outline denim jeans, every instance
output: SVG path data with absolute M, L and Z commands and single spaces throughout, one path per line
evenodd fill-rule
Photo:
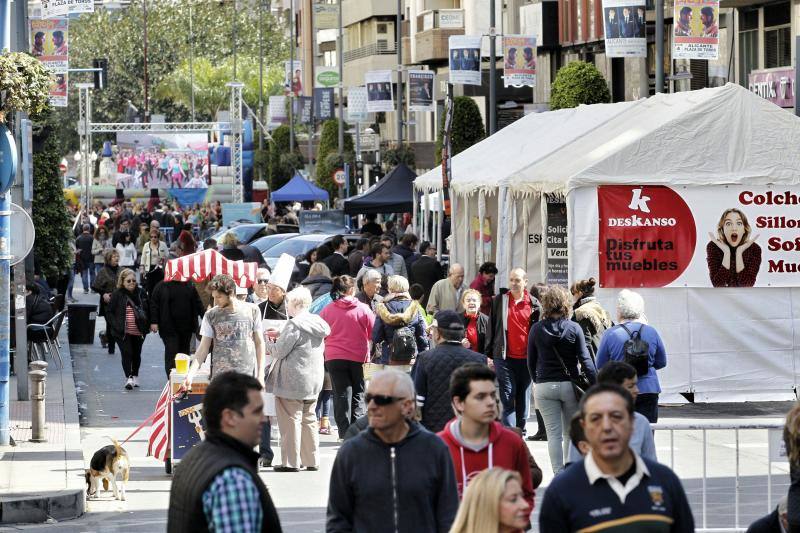
M 271 463 L 274 458 L 274 452 L 271 446 L 271 422 L 269 417 L 266 417 L 266 420 L 262 427 L 259 450 L 260 458 L 265 459 Z
M 534 392 L 536 404 L 543 418 L 547 434 L 548 450 L 553 472 L 557 475 L 564 467 L 564 458 L 568 456 L 570 441 L 569 437 L 570 423 L 571 418 L 578 408 L 578 403 L 571 382 L 567 381 L 547 382 L 537 383 Z
M 68 274 L 68 283 L 66 289 L 66 295 L 68 299 L 73 299 L 73 288 L 74 284 L 75 274 L 74 268 L 70 268 Z
M 646 417 L 651 424 L 657 423 L 658 419 L 658 405 L 659 393 L 639 393 L 636 399 L 635 406 L 635 411 Z
M 94 263 L 89 263 L 81 272 L 81 278 L 84 291 L 90 290 L 91 286 L 94 282 L 96 276 L 96 272 L 95 267 L 98 266 Z
M 330 360 L 325 363 L 326 369 L 330 374 L 333 391 L 333 399 L 334 417 L 338 431 L 339 437 L 343 439 L 348 427 L 358 419 L 365 414 L 363 365 L 354 361 L 342 360 Z
M 316 407 L 316 416 L 318 420 L 324 417 L 329 417 L 332 406 L 332 390 L 322 390 L 319 395 Z
M 494 364 L 498 381 L 500 398 L 503 407 L 502 420 L 505 425 L 511 427 L 515 426 L 524 430 L 529 411 L 530 403 L 531 379 L 526 359 L 519 359 L 495 357 Z

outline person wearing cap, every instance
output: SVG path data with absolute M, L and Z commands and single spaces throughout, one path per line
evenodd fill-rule
M 449 390 L 451 376 L 456 369 L 467 363 L 486 364 L 486 357 L 463 346 L 462 341 L 465 336 L 465 328 L 460 314 L 450 310 L 443 310 L 436 313 L 431 324 L 432 338 L 436 347 L 419 354 L 414 367 L 414 382 L 417 393 L 417 403 L 421 416 L 421 424 L 431 432 L 440 432 L 454 416 Z

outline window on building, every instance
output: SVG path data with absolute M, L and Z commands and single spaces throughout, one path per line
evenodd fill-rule
M 759 14 L 758 9 L 743 9 L 739 11 L 739 83 L 747 88 L 749 72 L 758 68 L 758 58 L 759 54 L 758 45 L 758 40 Z
M 791 65 L 791 44 L 790 9 L 789 2 L 767 5 L 764 8 L 764 68 L 771 68 Z

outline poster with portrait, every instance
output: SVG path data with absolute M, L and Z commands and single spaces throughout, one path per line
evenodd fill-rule
M 395 110 L 394 106 L 391 74 L 393 73 L 389 70 L 382 70 L 380 71 L 370 71 L 365 74 L 365 81 L 367 93 L 367 108 L 368 112 L 390 112 Z
M 502 40 L 504 53 L 504 71 L 503 75 L 505 87 L 514 86 L 535 86 L 536 76 L 536 37 L 531 37 L 516 35 L 505 35 Z
M 334 106 L 334 88 L 315 88 L 313 92 L 314 104 L 314 112 L 316 119 L 322 121 L 332 119 L 335 117 Z
M 303 96 L 303 90 L 302 61 L 296 60 L 294 62 L 288 61 L 284 62 L 285 73 L 284 82 L 284 94 L 286 95 Z
M 64 72 L 64 73 L 51 74 L 51 85 L 49 93 L 49 101 L 51 106 L 56 107 L 68 107 L 68 73 Z
M 288 124 L 288 118 L 286 108 L 286 96 L 277 95 L 277 96 L 269 96 L 269 106 L 268 110 L 269 116 L 269 123 L 270 127 L 277 127 L 283 124 Z
M 688 59 L 717 60 L 719 55 L 719 28 L 718 24 L 719 10 L 719 0 L 676 0 L 674 7 L 673 39 L 672 54 L 674 59 Z
M 69 36 L 67 19 L 34 19 L 30 21 L 31 54 L 40 60 L 45 67 L 55 73 L 65 73 L 68 69 L 68 40 Z
M 368 121 L 367 98 L 367 88 L 363 86 L 358 86 L 356 87 L 349 87 L 347 94 L 347 112 L 348 122 L 352 122 L 356 123 Z
M 144 189 L 192 189 L 207 188 L 210 183 L 210 174 L 208 137 L 207 133 L 158 133 L 118 132 L 117 137 L 117 151 L 113 158 L 115 166 L 114 184 L 108 183 L 119 189 L 129 188 Z
M 434 71 L 412 70 L 408 70 L 409 111 L 434 111 Z
M 604 19 L 604 29 L 606 53 L 608 57 L 647 57 L 646 28 L 646 8 L 644 0 L 602 0 L 602 11 Z
M 602 287 L 796 287 L 800 281 L 800 187 L 736 186 L 677 187 L 627 185 L 598 187 L 597 194 L 599 214 L 599 277 Z
M 449 82 L 455 84 L 481 85 L 481 36 L 451 35 L 449 39 Z

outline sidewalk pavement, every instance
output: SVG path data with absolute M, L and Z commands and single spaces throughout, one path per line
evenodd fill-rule
M 68 326 L 66 320 L 59 334 L 63 368 L 48 358 L 46 389 L 46 442 L 31 442 L 31 401 L 10 400 L 10 434 L 16 446 L 0 446 L 0 524 L 16 523 L 51 522 L 78 517 L 84 513 L 85 499 L 84 461 L 81 445 L 77 399 L 67 333 Z M 17 376 L 12 376 L 9 385 L 9 398 L 17 398 Z M 18 376 L 27 380 L 27 367 L 24 376 Z

